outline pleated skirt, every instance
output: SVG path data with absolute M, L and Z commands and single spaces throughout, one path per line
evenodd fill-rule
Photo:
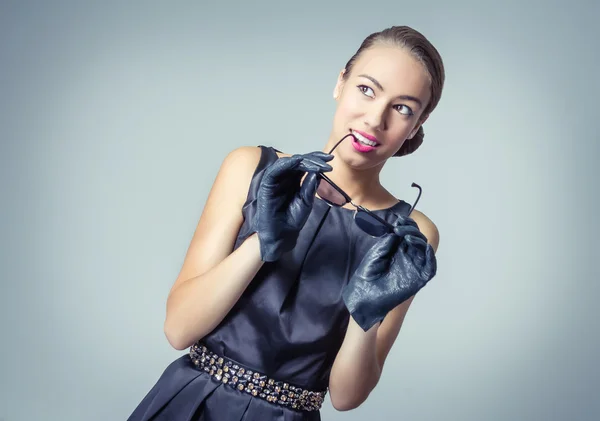
M 172 362 L 165 370 L 156 383 L 131 414 L 128 421 L 283 421 L 321 421 L 319 411 L 298 411 L 275 404 L 236 389 L 214 379 L 207 373 L 195 367 L 191 360 L 190 355 L 186 354 Z

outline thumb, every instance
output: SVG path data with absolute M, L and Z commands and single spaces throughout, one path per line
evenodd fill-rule
M 424 275 L 428 280 L 432 278 L 436 275 L 437 271 L 437 259 L 434 251 L 430 244 L 428 245 L 426 251 L 425 259 L 426 263 L 424 269 L 423 268 Z
M 390 233 L 385 235 L 369 250 L 368 254 L 371 258 L 380 259 L 388 259 L 392 257 L 395 253 L 398 247 L 401 242 L 401 238 L 393 233 Z
M 361 262 L 357 271 L 358 275 L 365 279 L 369 279 L 374 276 L 377 277 L 387 272 L 393 256 L 398 247 L 400 240 L 394 233 L 386 235 L 375 243 L 367 252 Z

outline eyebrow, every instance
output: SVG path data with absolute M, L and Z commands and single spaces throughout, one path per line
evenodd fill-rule
M 362 77 L 367 79 L 371 81 L 377 88 L 383 92 L 384 92 L 384 88 L 383 87 L 376 79 L 371 76 L 364 74 L 360 74 L 362 75 L 358 75 L 358 77 Z M 415 102 L 422 108 L 422 104 L 421 100 L 413 96 L 409 95 L 402 95 L 398 96 L 399 99 L 408 100 Z

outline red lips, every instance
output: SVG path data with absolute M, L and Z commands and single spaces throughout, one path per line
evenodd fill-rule
M 371 140 L 371 141 L 379 143 L 376 137 L 374 136 L 361 131 L 357 130 L 354 129 L 353 131 L 363 136 L 367 139 Z

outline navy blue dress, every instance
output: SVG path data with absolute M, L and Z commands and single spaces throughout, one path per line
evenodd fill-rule
M 192 347 L 190 352 L 171 363 L 131 415 L 128 421 L 263 421 L 267 420 L 298 421 L 320 420 L 319 405 L 326 397 L 330 370 L 345 335 L 349 316 L 342 299 L 342 289 L 368 249 L 376 240 L 359 229 L 353 221 L 354 210 L 345 208 L 332 208 L 316 197 L 311 215 L 300 234 L 296 247 L 276 262 L 265 263 L 231 311 L 215 329 Z M 261 146 L 261 158 L 252 180 L 243 212 L 245 219 L 235 243 L 236 249 L 251 233 L 249 222 L 256 208 L 256 191 L 265 167 L 278 158 L 276 149 Z M 398 214 L 406 215 L 411 205 L 400 200 L 396 205 L 388 209 L 374 211 L 392 224 Z

